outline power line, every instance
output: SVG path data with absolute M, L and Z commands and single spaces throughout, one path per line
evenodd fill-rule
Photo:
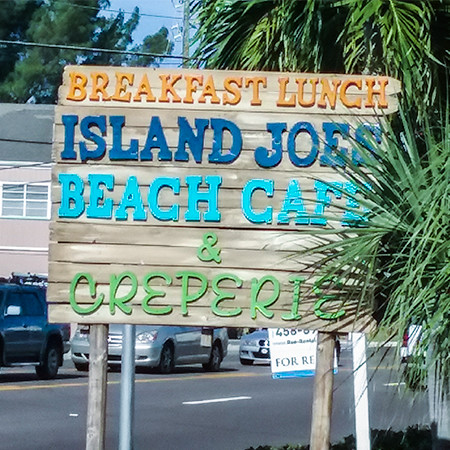
M 119 9 L 120 10 L 108 9 L 104 9 L 97 7 L 83 5 L 79 5 L 79 4 L 62 1 L 57 0 L 56 3 L 65 4 L 70 6 L 84 9 L 88 9 L 116 13 L 121 13 L 131 15 L 135 14 L 133 12 L 127 11 Z M 139 9 L 139 17 L 149 17 L 173 19 L 179 20 L 183 17 L 180 16 L 161 15 L 157 14 L 141 13 Z
M 73 50 L 80 51 L 99 52 L 117 54 L 124 54 L 138 56 L 145 56 L 157 58 L 164 58 L 183 59 L 187 59 L 181 55 L 179 56 L 175 55 L 151 53 L 125 50 L 108 49 L 94 48 L 88 47 L 67 45 L 53 44 L 48 44 L 32 42 L 18 41 L 4 40 L 0 40 L 0 44 L 7 44 L 28 46 L 35 47 L 52 48 L 64 50 Z
M 3 142 L 26 143 L 24 144 L 37 144 L 48 145 L 52 144 L 52 141 L 42 141 L 26 140 L 20 139 L 4 138 L 0 138 L 0 141 Z

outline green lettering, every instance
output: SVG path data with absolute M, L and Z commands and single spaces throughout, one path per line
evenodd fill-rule
M 90 295 L 94 300 L 96 296 L 96 285 L 91 275 L 87 273 L 77 273 L 73 279 L 70 286 L 70 291 L 69 298 L 70 304 L 72 308 L 76 313 L 84 315 L 89 314 L 94 312 L 102 305 L 104 298 L 104 294 L 100 294 L 95 302 L 91 305 L 85 308 L 80 307 L 77 302 L 75 296 L 75 292 L 78 285 L 83 278 L 88 282 L 89 287 Z
M 208 286 L 208 282 L 206 277 L 200 273 L 188 271 L 182 271 L 176 273 L 176 277 L 181 279 L 182 283 L 181 304 L 181 313 L 184 315 L 188 315 L 188 303 L 192 303 L 200 298 L 204 295 L 206 291 Z M 189 280 L 193 278 L 200 281 L 201 285 L 197 292 L 189 295 Z
M 281 315 L 282 319 L 287 321 L 292 320 L 300 320 L 302 315 L 298 314 L 298 310 L 300 299 L 300 287 L 301 283 L 306 280 L 304 278 L 296 275 L 289 276 L 289 282 L 294 283 L 293 300 L 290 314 L 285 314 Z
M 230 292 L 224 292 L 218 284 L 223 280 L 231 280 L 235 282 L 237 288 L 242 287 L 243 281 L 235 275 L 231 274 L 222 274 L 216 276 L 212 281 L 212 288 L 215 294 L 217 294 L 211 305 L 211 309 L 214 314 L 221 317 L 230 317 L 237 316 L 242 313 L 242 309 L 240 307 L 230 310 L 224 310 L 219 307 L 219 303 L 225 300 L 235 300 L 235 294 Z
M 254 319 L 257 317 L 257 310 L 266 317 L 270 319 L 274 316 L 273 312 L 266 309 L 273 304 L 278 300 L 280 293 L 280 283 L 274 276 L 268 275 L 261 278 L 260 280 L 256 279 L 252 279 L 251 292 L 251 318 Z M 258 301 L 258 297 L 261 290 L 266 283 L 272 283 L 273 287 L 273 291 L 269 299 L 262 301 Z
M 342 288 L 342 282 L 335 277 L 325 277 L 319 279 L 315 282 L 312 291 L 320 298 L 316 302 L 314 306 L 314 312 L 317 317 L 324 320 L 334 320 L 340 318 L 346 314 L 345 310 L 341 310 L 334 312 L 328 312 L 322 311 L 322 306 L 326 303 L 330 301 L 335 301 L 339 297 L 335 294 L 323 295 L 321 288 L 324 283 L 328 282 L 336 285 L 337 288 Z
M 126 314 L 131 315 L 132 311 L 132 307 L 125 304 L 134 298 L 137 292 L 138 282 L 135 274 L 127 271 L 128 272 L 124 272 L 117 276 L 111 274 L 110 281 L 110 299 L 109 306 L 111 315 L 114 315 L 116 311 L 116 307 Z M 117 297 L 117 292 L 122 282 L 126 278 L 130 279 L 131 283 L 131 288 L 129 292 L 125 295 L 121 297 Z
M 168 305 L 166 306 L 152 307 L 148 304 L 152 299 L 157 297 L 164 298 L 167 294 L 163 291 L 158 291 L 149 286 L 149 282 L 154 278 L 162 278 L 165 282 L 168 287 L 172 282 L 172 278 L 167 274 L 163 272 L 152 272 L 147 274 L 144 278 L 143 283 L 144 283 L 143 287 L 145 291 L 148 295 L 145 296 L 142 301 L 142 307 L 144 311 L 148 314 L 155 315 L 161 315 L 170 314 L 173 308 Z

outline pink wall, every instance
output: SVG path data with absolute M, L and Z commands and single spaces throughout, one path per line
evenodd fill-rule
M 0 276 L 8 276 L 13 272 L 28 272 L 44 274 L 48 273 L 49 220 L 39 220 L 4 218 L 0 218 Z M 51 171 L 50 167 L 29 168 L 23 167 L 18 168 L 10 168 L 0 171 L 0 181 L 7 182 L 28 182 L 32 181 L 39 182 L 48 182 L 51 178 Z

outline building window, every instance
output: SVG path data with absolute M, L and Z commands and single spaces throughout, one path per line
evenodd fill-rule
M 46 219 L 50 218 L 50 207 L 49 184 L 37 184 L 3 183 L 0 187 L 1 194 L 0 205 L 0 215 L 3 217 L 39 218 Z

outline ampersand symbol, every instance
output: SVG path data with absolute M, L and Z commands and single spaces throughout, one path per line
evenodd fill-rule
M 203 235 L 203 244 L 198 248 L 197 255 L 200 260 L 206 262 L 215 261 L 217 264 L 221 263 L 221 259 L 220 255 L 221 249 L 218 248 L 214 248 L 218 241 L 217 235 L 212 232 L 208 232 Z

